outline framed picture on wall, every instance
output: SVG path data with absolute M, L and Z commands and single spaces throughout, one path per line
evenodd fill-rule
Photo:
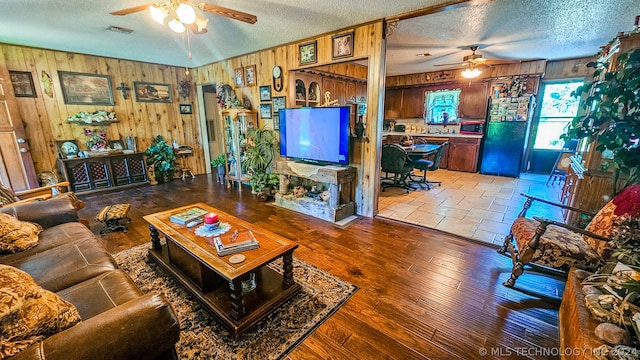
M 271 119 L 272 117 L 272 105 L 270 104 L 260 104 L 260 115 L 262 119 Z
M 58 71 L 62 91 L 65 104 L 92 105 L 114 105 L 114 101 L 110 79 L 110 75 L 101 75 Z
M 241 67 L 234 69 L 233 78 L 234 76 L 234 82 L 237 88 L 238 87 L 244 87 L 244 69 Z
M 11 81 L 14 91 L 15 97 L 30 97 L 34 98 L 37 97 L 33 80 L 31 72 L 13 71 L 9 71 Z
M 136 101 L 141 102 L 159 102 L 168 103 L 172 102 L 172 93 L 170 84 L 166 84 L 143 82 L 135 82 L 134 80 L 133 84 L 136 97 Z
M 273 117 L 273 129 L 275 130 L 279 130 L 280 126 L 279 116 L 278 114 L 274 114 Z
M 332 37 L 332 59 L 337 59 L 349 57 L 353 57 L 353 53 L 354 41 L 353 43 L 354 32 L 344 34 L 336 35 Z
M 276 97 L 273 97 L 273 109 L 274 115 L 279 114 L 279 110 L 282 109 L 286 108 L 286 97 L 284 96 L 280 96 Z
M 299 45 L 299 61 L 300 65 L 312 64 L 317 62 L 317 41 L 311 41 L 313 42 L 306 43 Z
M 192 114 L 192 105 L 190 104 L 179 104 L 180 114 Z
M 260 86 L 259 89 L 260 97 L 260 101 L 271 101 L 271 86 L 269 85 L 265 85 L 267 86 Z
M 247 87 L 251 86 L 255 86 L 257 82 L 256 75 L 257 77 L 256 70 L 256 65 L 252 65 L 245 68 L 245 83 Z
M 109 147 L 114 150 L 123 150 L 125 149 L 124 144 L 122 140 L 109 140 L 108 143 Z

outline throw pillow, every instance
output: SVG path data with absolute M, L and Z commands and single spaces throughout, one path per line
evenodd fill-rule
M 30 222 L 22 221 L 8 214 L 0 213 L 0 254 L 14 253 L 26 250 L 35 246 L 38 244 L 38 235 L 44 229 L 38 224 Z
M 0 265 L 0 359 L 11 356 L 28 347 L 76 324 L 81 320 L 76 308 L 70 303 L 64 300 L 54 293 L 42 288 L 35 283 L 29 274 L 13 267 L 5 265 Z
M 19 200 L 11 189 L 6 187 L 1 184 L 0 185 L 0 207 L 4 206 L 5 205 L 13 203 Z

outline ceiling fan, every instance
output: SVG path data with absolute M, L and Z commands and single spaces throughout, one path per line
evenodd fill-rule
M 207 32 L 206 27 L 208 19 L 200 15 L 197 10 L 214 14 L 241 21 L 246 23 L 253 24 L 257 22 L 257 17 L 254 15 L 231 9 L 211 4 L 205 3 L 192 4 L 189 0 L 171 0 L 164 3 L 149 3 L 119 10 L 109 13 L 112 15 L 121 16 L 143 11 L 148 9 L 156 22 L 163 24 L 167 21 L 167 25 L 174 31 L 179 33 L 184 31 L 188 27 L 195 34 L 202 34 Z
M 517 63 L 521 63 L 521 60 L 491 60 L 486 58 L 481 54 L 476 52 L 479 47 L 474 45 L 469 47 L 472 52 L 472 54 L 463 57 L 463 62 L 459 63 L 445 64 L 435 64 L 432 66 L 447 66 L 451 67 L 453 66 L 463 68 L 480 68 L 488 66 L 495 65 Z

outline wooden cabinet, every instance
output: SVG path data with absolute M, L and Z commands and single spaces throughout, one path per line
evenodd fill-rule
M 470 172 L 476 172 L 479 152 L 480 142 L 480 138 L 471 138 L 451 137 L 450 142 L 448 160 L 448 169 L 452 170 Z
M 416 87 L 414 88 L 400 88 L 386 89 L 385 94 L 385 118 L 394 119 L 398 118 L 402 119 L 419 118 L 424 118 L 424 95 L 425 91 L 423 87 Z
M 485 119 L 488 103 L 488 84 L 483 82 L 473 83 L 461 87 L 459 110 L 458 118 L 467 118 Z
M 322 88 L 322 77 L 318 75 L 309 74 L 294 72 L 291 73 L 293 97 L 292 98 L 296 100 L 292 103 L 294 107 L 316 107 L 322 104 L 323 89 Z
M 247 147 L 247 132 L 256 127 L 256 112 L 251 110 L 241 109 L 227 109 L 222 111 L 224 128 L 224 147 L 226 155 L 226 170 L 227 187 L 231 187 L 233 182 L 237 182 L 240 191 L 242 182 L 249 181 L 249 175 L 243 170 L 241 165 L 244 160 Z
M 77 193 L 93 192 L 131 185 L 138 185 L 148 183 L 146 168 L 144 157 L 144 153 L 122 154 L 116 154 L 82 158 L 60 159 L 58 161 L 59 170 L 66 180 L 70 182 L 71 190 Z
M 322 80 L 322 91 L 320 105 L 325 102 L 324 94 L 328 91 L 330 92 L 330 101 L 338 100 L 338 105 L 342 106 L 346 105 L 347 101 L 346 90 L 346 81 L 333 78 L 323 77 Z

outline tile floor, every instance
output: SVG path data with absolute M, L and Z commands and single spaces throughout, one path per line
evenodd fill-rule
M 520 211 L 525 200 L 521 193 L 526 193 L 549 200 L 558 201 L 563 184 L 546 185 L 548 175 L 522 174 L 519 179 L 440 169 L 427 174 L 428 179 L 434 181 L 442 181 L 442 185 L 433 187 L 429 190 L 421 189 L 407 193 L 403 189 L 389 188 L 379 194 L 379 216 L 439 230 L 494 245 L 501 245 L 509 231 L 512 222 Z M 562 221 L 562 213 L 559 208 L 555 208 L 534 202 L 526 216 L 540 215 L 552 219 Z

